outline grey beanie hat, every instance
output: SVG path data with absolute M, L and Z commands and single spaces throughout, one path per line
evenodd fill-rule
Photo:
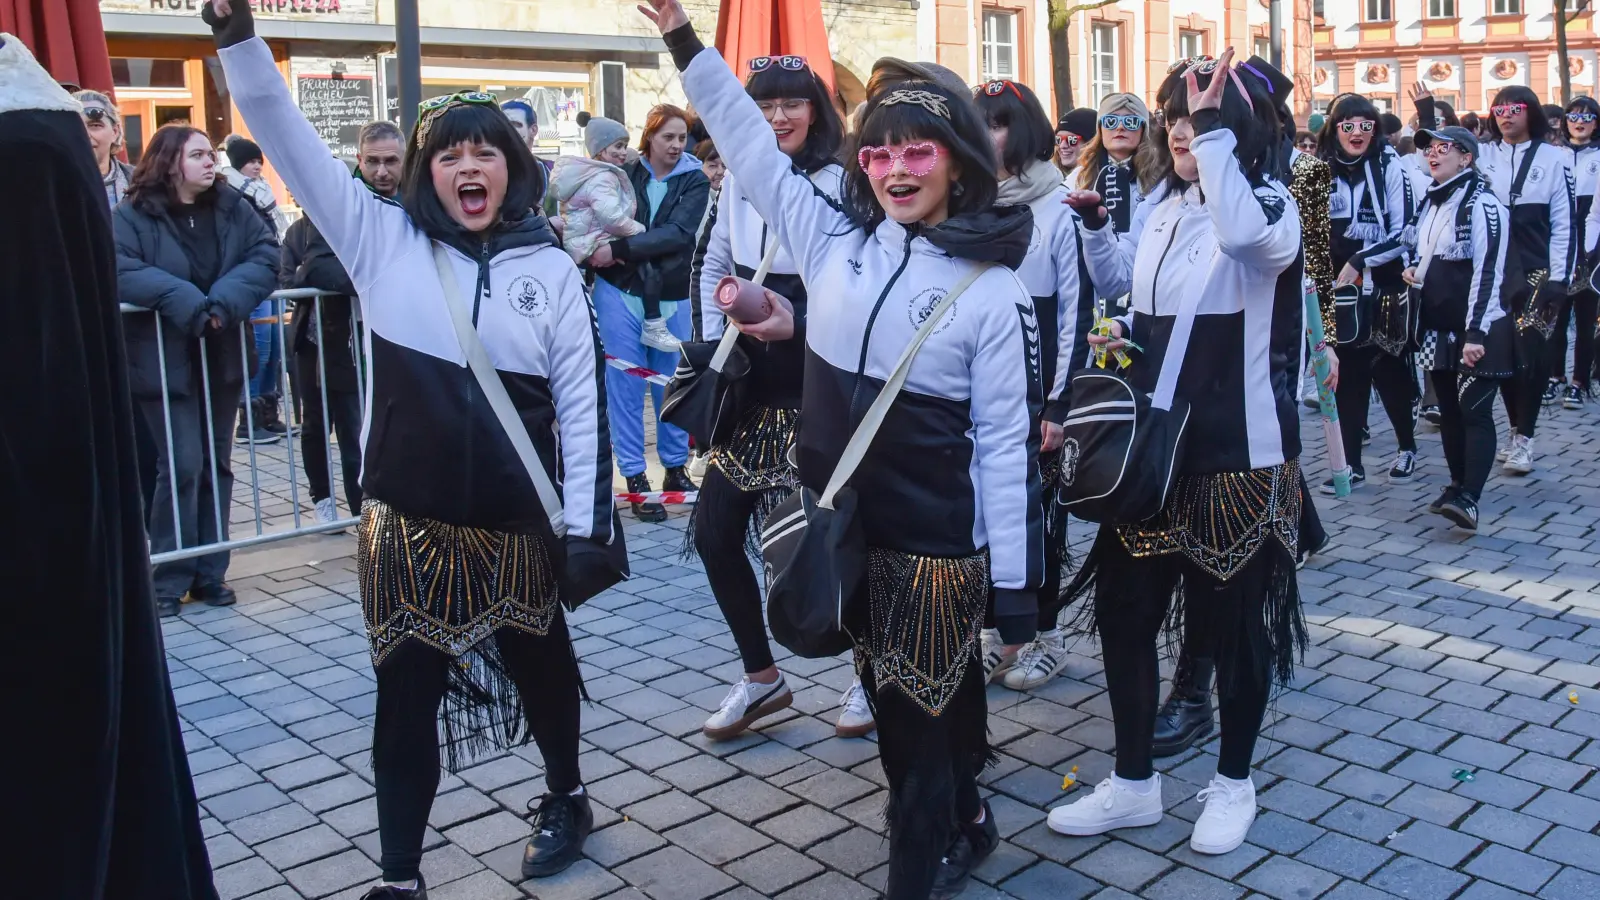
M 590 157 L 594 158 L 603 150 L 620 140 L 628 139 L 629 133 L 626 127 L 620 123 L 605 117 L 580 114 L 583 121 L 578 122 L 585 128 L 584 135 L 585 147 Z

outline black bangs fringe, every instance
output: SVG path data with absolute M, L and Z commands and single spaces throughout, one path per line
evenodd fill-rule
M 810 100 L 814 103 L 827 102 L 828 98 L 819 78 L 809 66 L 798 71 L 785 69 L 777 65 L 772 65 L 763 71 L 750 74 L 745 83 L 746 92 L 754 100 L 769 100 L 785 98 L 798 98 Z
M 512 128 L 509 120 L 497 106 L 486 104 L 461 104 L 439 115 L 432 123 L 424 144 L 418 145 L 419 130 L 414 129 L 409 141 L 403 185 L 404 204 L 414 220 L 427 231 L 446 224 L 434 221 L 444 215 L 433 189 L 430 170 L 432 156 L 443 149 L 464 142 L 486 143 L 498 148 L 507 159 L 507 183 L 501 218 L 508 221 L 520 218 L 525 210 L 538 209 L 547 186 L 544 170 Z M 423 192 L 433 198 L 430 204 L 413 203 L 413 194 L 420 200 Z

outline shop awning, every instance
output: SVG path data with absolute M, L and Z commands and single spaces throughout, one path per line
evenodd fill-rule
M 0 30 L 14 35 L 27 45 L 35 57 L 57 81 L 110 93 L 114 84 L 97 0 L 0 0 Z
M 820 0 L 721 0 L 716 39 L 716 47 L 734 71 L 743 77 L 748 59 L 769 55 L 790 54 L 805 57 L 811 66 L 823 79 L 831 91 L 835 88 L 832 58 Z

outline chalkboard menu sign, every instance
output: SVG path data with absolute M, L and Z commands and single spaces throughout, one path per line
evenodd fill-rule
M 298 106 L 334 154 L 354 158 L 358 153 L 358 139 L 361 128 L 375 119 L 372 77 L 347 75 L 341 78 L 319 75 L 301 75 L 298 79 Z

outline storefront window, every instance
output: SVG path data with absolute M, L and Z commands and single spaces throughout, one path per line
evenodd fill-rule
M 172 88 L 181 89 L 186 87 L 185 74 L 185 61 L 175 59 L 121 58 L 112 58 L 111 63 L 114 85 L 119 88 Z

